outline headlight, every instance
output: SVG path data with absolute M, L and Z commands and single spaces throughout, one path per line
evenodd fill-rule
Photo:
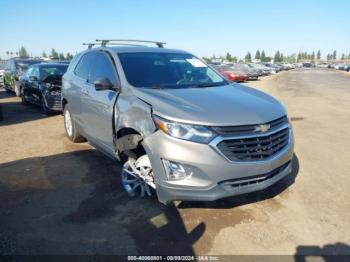
M 185 140 L 201 143 L 206 143 L 210 142 L 213 138 L 215 136 L 213 132 L 206 127 L 202 126 L 192 125 L 179 123 L 170 121 L 155 115 L 153 115 L 153 120 L 157 127 L 167 134 L 173 137 Z

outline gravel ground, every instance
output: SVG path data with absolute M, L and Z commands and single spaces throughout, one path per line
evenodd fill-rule
M 296 143 L 293 174 L 265 191 L 208 203 L 177 202 L 169 206 L 163 206 L 154 199 L 133 199 L 128 197 L 121 187 L 119 176 L 120 166 L 86 144 L 72 144 L 64 137 L 63 120 L 61 115 L 46 117 L 38 108 L 22 106 L 18 98 L 0 90 L 0 254 L 182 254 L 191 255 L 216 254 L 350 254 L 350 77 L 346 73 L 322 69 L 302 69 L 285 72 L 246 84 L 270 93 L 285 103 L 294 127 Z

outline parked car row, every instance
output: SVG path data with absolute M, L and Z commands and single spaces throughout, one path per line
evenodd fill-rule
M 345 61 L 341 63 L 337 63 L 323 62 L 315 64 L 310 62 L 311 66 L 310 67 L 327 68 L 339 70 L 345 71 L 349 72 L 350 70 L 350 63 Z
M 274 63 L 212 63 L 210 65 L 224 76 L 228 80 L 236 82 L 242 82 L 252 80 L 257 80 L 259 77 L 277 73 L 281 71 L 286 70 L 294 69 L 299 66 L 294 64 L 280 63 L 272 64 Z
M 349 72 L 350 70 L 350 64 L 348 63 L 338 63 L 334 64 L 330 64 L 329 63 L 328 68 L 332 68 L 335 69 Z
M 107 45 L 111 40 L 103 40 L 102 45 L 94 48 L 90 45 L 88 49 L 76 55 L 69 65 L 58 63 L 45 63 L 41 61 L 12 59 L 5 71 L 5 85 L 7 90 L 16 91 L 22 98 L 24 104 L 31 103 L 41 106 L 46 113 L 52 110 L 63 110 L 63 122 L 67 138 L 73 142 L 87 141 L 96 148 L 111 158 L 122 162 L 121 181 L 126 192 L 131 196 L 148 196 L 157 193 L 158 200 L 165 204 L 175 200 L 208 201 L 265 189 L 291 173 L 294 142 L 292 129 L 284 106 L 274 98 L 260 91 L 226 80 L 243 81 L 282 70 L 278 65 L 249 64 L 209 65 L 188 52 L 163 48 L 163 43 L 155 42 L 158 48 L 135 45 Z
M 32 104 L 40 106 L 45 113 L 49 114 L 53 112 L 62 112 L 61 101 L 61 96 L 62 76 L 67 70 L 69 61 L 45 61 L 37 59 L 30 59 L 12 58 L 6 62 L 3 74 L 3 87 L 9 92 L 14 92 L 16 96 L 20 96 L 24 105 Z

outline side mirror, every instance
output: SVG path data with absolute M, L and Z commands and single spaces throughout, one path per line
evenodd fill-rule
M 29 80 L 32 81 L 38 81 L 38 78 L 35 76 L 29 76 Z
M 94 81 L 94 85 L 96 90 L 99 91 L 105 90 L 109 90 L 113 88 L 113 84 L 111 82 L 108 78 L 105 78 L 101 79 Z

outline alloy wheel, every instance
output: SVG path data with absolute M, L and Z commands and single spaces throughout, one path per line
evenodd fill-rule
M 121 173 L 122 177 L 122 183 L 124 188 L 130 196 L 134 196 L 138 195 L 142 197 L 151 196 L 152 194 L 151 190 L 155 188 L 153 177 L 153 171 L 149 159 L 147 155 L 143 155 L 135 161 L 134 159 L 129 159 L 124 165 Z

